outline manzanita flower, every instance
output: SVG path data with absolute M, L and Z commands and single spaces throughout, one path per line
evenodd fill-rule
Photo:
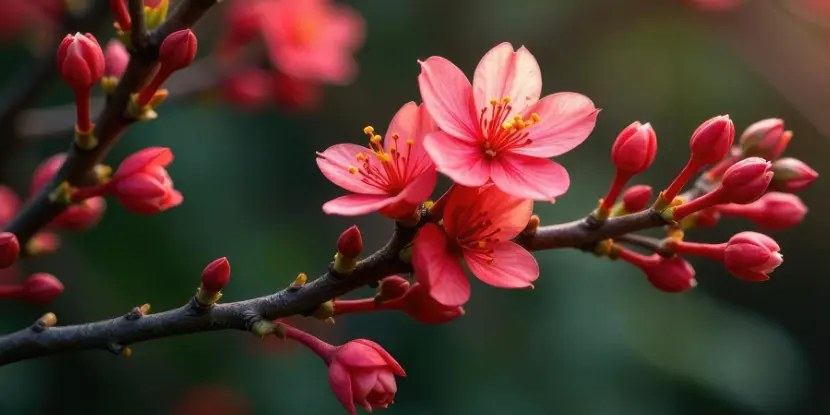
M 721 204 L 732 203 L 745 204 L 753 202 L 762 196 L 767 189 L 772 179 L 771 163 L 758 157 L 751 157 L 740 161 L 726 171 L 720 184 L 715 190 L 688 203 L 667 210 L 663 213 L 668 219 L 679 220 L 695 212 Z
M 754 232 L 742 232 L 733 236 L 728 242 L 719 244 L 708 244 L 683 241 L 673 241 L 672 246 L 676 253 L 703 256 L 723 263 L 729 272 L 741 279 L 752 282 L 769 280 L 768 274 L 783 263 L 783 257 L 780 253 L 780 246 L 769 236 Z
M 70 205 L 49 224 L 50 227 L 73 231 L 81 231 L 89 229 L 99 223 L 106 209 L 106 203 L 103 197 L 97 196 L 85 200 L 80 203 Z M 37 167 L 32 176 L 30 187 L 30 194 L 33 196 L 47 185 L 62 166 L 66 158 L 66 153 L 58 153 L 46 159 Z
M 491 180 L 504 192 L 522 198 L 540 200 L 551 200 L 565 193 L 570 185 L 567 170 L 548 158 L 561 155 L 581 144 L 593 130 L 598 112 L 592 101 L 583 95 L 575 93 L 556 93 L 540 99 L 542 83 L 540 69 L 534 56 L 522 46 L 516 52 L 510 43 L 502 43 L 488 52 L 479 63 L 471 84 L 462 71 L 451 62 L 441 57 L 432 57 L 422 62 L 419 83 L 422 99 L 441 130 L 428 136 L 424 145 L 439 170 L 461 185 L 471 187 L 481 186 Z
M 674 256 L 667 258 L 657 254 L 646 256 L 623 248 L 619 248 L 619 259 L 626 261 L 640 268 L 646 275 L 649 282 L 656 288 L 664 292 L 673 293 L 683 292 L 695 287 L 697 283 L 695 279 L 695 271 L 689 263 L 680 257 Z
M 813 181 L 818 178 L 818 173 L 805 163 L 800 160 L 793 158 L 782 158 L 772 163 L 772 170 L 774 174 L 771 185 L 772 189 L 789 192 L 794 192 L 802 190 L 811 185 Z
M 749 126 L 742 134 L 739 141 L 741 152 L 744 157 L 759 157 L 769 160 L 775 160 L 786 148 L 792 137 L 792 132 L 788 131 L 784 131 L 784 120 L 776 118 L 771 118 L 756 122 Z
M 462 259 L 475 276 L 484 282 L 497 287 L 508 288 L 533 287 L 532 282 L 539 277 L 539 269 L 534 257 L 521 246 L 510 241 L 528 225 L 534 202 L 507 194 L 494 185 L 477 188 L 456 186 L 447 197 L 443 218 L 443 228 L 431 222 L 422 227 L 416 238 L 413 253 L 413 265 L 418 281 L 424 285 L 436 301 L 447 306 L 459 306 L 467 302 L 470 296 L 470 285 L 460 263 Z
M 404 105 L 394 117 L 384 138 L 375 134 L 373 127 L 367 127 L 364 131 L 369 137 L 368 148 L 352 144 L 337 144 L 318 154 L 317 163 L 323 174 L 335 184 L 354 193 L 330 201 L 322 206 L 326 213 L 344 215 L 360 215 L 378 211 L 389 218 L 400 219 L 410 217 L 418 206 L 430 196 L 438 178 L 433 165 L 423 148 L 423 140 L 425 135 L 436 130 L 435 124 L 424 107 L 411 102 Z
M 360 405 L 368 411 L 378 408 L 385 408 L 392 403 L 397 389 L 394 375 L 405 376 L 404 370 L 386 350 L 376 343 L 365 339 L 357 339 L 336 347 L 324 342 L 308 333 L 286 325 L 286 337 L 298 341 L 318 355 L 329 367 L 328 376 L 331 387 L 336 397 L 351 415 L 356 415 L 355 405 Z
M 685 184 L 693 177 L 696 172 L 705 166 L 721 160 L 729 151 L 734 140 L 735 129 L 734 124 L 727 114 L 711 118 L 700 125 L 691 136 L 690 145 L 691 154 L 687 163 L 666 190 L 662 191 L 662 195 L 657 204 L 658 208 L 668 206 L 680 192 Z
M 597 217 L 603 220 L 608 217 L 620 193 L 628 181 L 635 175 L 641 173 L 650 167 L 656 154 L 657 144 L 656 134 L 649 123 L 643 124 L 636 121 L 623 130 L 617 137 L 612 148 L 611 155 L 612 161 L 615 167 L 615 176 L 605 197 L 603 198 L 597 213 Z
M 808 210 L 806 206 L 797 195 L 778 192 L 769 192 L 753 203 L 743 205 L 737 204 L 729 204 L 717 206 L 717 211 L 724 215 L 749 219 L 762 229 L 775 230 L 781 230 L 788 229 L 802 222 Z
M 181 204 L 183 200 L 182 194 L 173 188 L 173 182 L 165 169 L 173 160 L 173 154 L 169 148 L 155 147 L 150 147 L 135 153 L 124 160 L 113 175 L 110 181 L 101 185 L 82 188 L 75 191 L 72 195 L 73 200 L 78 201 L 91 197 L 105 195 L 112 195 L 130 212 L 141 214 L 156 214 Z

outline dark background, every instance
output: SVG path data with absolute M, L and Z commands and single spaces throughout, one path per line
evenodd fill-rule
M 367 20 L 367 43 L 359 53 L 360 75 L 351 86 L 326 88 L 320 108 L 296 114 L 274 106 L 253 113 L 227 104 L 210 91 L 190 100 L 164 103 L 159 119 L 132 127 L 107 159 L 114 165 L 135 150 L 152 145 L 171 146 L 177 158 L 168 170 L 185 197 L 184 205 L 156 216 L 136 217 L 112 202 L 103 223 L 88 233 L 64 236 L 64 247 L 52 257 L 24 262 L 27 271 L 51 271 L 65 283 L 66 291 L 51 306 L 0 303 L 0 330 L 7 333 L 29 324 L 46 311 L 54 311 L 63 325 L 114 317 L 148 301 L 156 312 L 182 305 L 194 293 L 203 265 L 220 256 L 229 257 L 234 274 L 222 300 L 233 301 L 264 295 L 286 286 L 299 271 L 318 276 L 330 260 L 338 233 L 356 222 L 364 232 L 367 249 L 378 248 L 389 234 L 391 223 L 377 214 L 355 219 L 327 216 L 318 207 L 343 192 L 318 173 L 313 154 L 337 142 L 363 142 L 362 128 L 369 123 L 382 131 L 402 103 L 418 99 L 416 59 L 445 55 L 470 75 L 484 52 L 503 40 L 528 47 L 543 67 L 544 93 L 574 91 L 586 94 L 602 109 L 595 131 L 583 145 L 560 159 L 572 176 L 571 190 L 554 205 L 537 204 L 543 223 L 565 222 L 586 214 L 605 191 L 612 174 L 608 151 L 617 132 L 634 120 L 653 123 L 659 138 L 658 159 L 636 182 L 665 186 L 686 161 L 689 135 L 699 123 L 714 115 L 730 113 L 739 131 L 760 118 L 781 117 L 796 134 L 786 154 L 800 158 L 824 173 L 830 142 L 829 31 L 820 13 L 796 14 L 789 1 L 749 0 L 731 12 L 704 12 L 680 0 L 499 0 L 357 0 L 349 2 Z M 828 203 L 822 178 L 800 195 L 811 209 L 803 225 L 774 235 L 787 259 L 767 283 L 750 284 L 730 276 L 720 264 L 694 259 L 699 287 L 682 295 L 668 295 L 652 288 L 636 268 L 573 250 L 538 253 L 542 273 L 534 291 L 502 291 L 477 282 L 465 317 L 443 326 L 422 326 L 397 313 L 341 317 L 333 327 L 312 320 L 302 324 L 332 343 L 365 336 L 382 344 L 408 371 L 389 414 L 817 414 L 830 413 L 827 297 Z M 273 339 L 262 342 L 243 332 L 219 332 L 164 339 L 134 346 L 133 358 L 115 357 L 104 351 L 90 351 L 17 363 L 0 369 L 0 414 L 307 414 L 344 413 L 329 389 L 324 365 L 310 352 Z M 48 140 L 21 140 L 2 155 L 3 181 L 23 192 L 38 161 L 67 147 L 68 135 Z M 2 72 L 7 80 L 34 55 L 22 42 L 3 46 Z M 688 240 L 720 242 L 752 224 L 728 219 L 715 229 L 689 232 Z M 222 5 L 197 27 L 202 56 L 222 31 Z M 56 81 L 40 104 L 51 105 L 70 101 L 70 89 Z M 207 403 L 215 412 L 197 412 L 191 402 Z M 95 30 L 103 44 L 109 24 Z M 234 409 L 220 410 L 225 399 Z

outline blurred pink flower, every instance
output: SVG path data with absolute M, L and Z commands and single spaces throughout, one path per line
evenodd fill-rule
M 251 406 L 246 399 L 236 394 L 233 390 L 226 386 L 222 385 L 211 385 L 192 388 L 186 391 L 180 399 L 176 403 L 171 411 L 172 415 L 243 415 L 252 414 Z
M 44 29 L 51 29 L 54 25 L 56 21 L 63 12 L 63 2 L 55 0 L 0 0 L 0 9 L 2 9 L 2 13 L 0 13 L 0 42 L 5 42 L 11 40 L 25 30 L 37 28 L 40 32 Z

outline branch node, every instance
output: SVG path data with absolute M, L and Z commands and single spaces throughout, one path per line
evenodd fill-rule
M 306 284 L 308 279 L 306 274 L 305 273 L 302 273 L 298 274 L 294 281 L 289 285 L 288 290 L 291 291 L 296 291 L 300 289 Z
M 134 351 L 129 347 L 118 343 L 112 342 L 114 343 L 109 343 L 106 347 L 107 350 L 114 355 L 119 356 L 117 355 L 122 355 L 126 357 L 131 357 Z
M 133 321 L 137 320 L 146 315 L 149 314 L 150 304 L 143 304 L 145 305 L 135 307 L 128 313 L 124 317 L 126 320 Z
M 57 318 L 55 314 L 51 312 L 47 312 L 31 326 L 31 330 L 36 333 L 40 333 L 53 326 L 57 323 Z
M 286 338 L 285 337 L 285 329 L 284 325 L 280 323 L 276 323 L 268 320 L 260 319 L 252 324 L 250 330 L 253 334 L 263 340 L 267 335 L 273 334 L 282 339 Z

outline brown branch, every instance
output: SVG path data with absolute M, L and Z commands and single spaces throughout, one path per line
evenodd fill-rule
M 657 238 L 632 233 L 620 236 L 614 239 L 615 242 L 619 242 L 634 246 L 637 246 L 666 257 L 672 256 L 673 254 L 664 248 L 663 241 Z
M 400 252 L 414 239 L 417 229 L 398 226 L 391 239 L 384 247 L 360 262 L 354 272 L 348 276 L 336 275 L 331 269 L 320 277 L 298 289 L 288 288 L 268 296 L 242 301 L 217 305 L 208 309 L 201 309 L 192 299 L 189 304 L 177 309 L 133 319 L 122 317 L 89 324 L 49 328 L 41 331 L 28 328 L 0 338 L 0 365 L 53 354 L 88 349 L 117 350 L 124 346 L 153 339 L 200 332 L 222 330 L 250 330 L 255 322 L 309 313 L 322 303 L 379 280 L 387 276 L 412 271 L 411 265 L 400 258 Z M 656 211 L 647 211 L 611 219 L 599 225 L 591 217 L 565 224 L 542 227 L 534 235 L 517 241 L 531 250 L 566 248 L 584 248 L 599 240 L 617 237 L 622 234 L 667 224 Z
M 144 0 L 128 0 L 128 8 L 131 21 L 131 25 L 130 38 L 131 46 L 137 50 L 146 50 L 148 37 L 144 11 Z
M 39 230 L 65 209 L 65 205 L 51 200 L 50 195 L 62 182 L 66 181 L 72 185 L 83 185 L 91 171 L 106 155 L 125 129 L 136 120 L 127 116 L 126 112 L 131 99 L 131 94 L 138 91 L 146 82 L 156 63 L 159 48 L 162 41 L 171 33 L 191 26 L 212 6 L 219 0 L 183 0 L 169 16 L 166 22 L 148 36 L 146 48 L 135 48 L 127 68 L 111 98 L 107 103 L 97 121 L 93 133 L 100 143 L 91 150 L 85 150 L 72 143 L 66 161 L 50 183 L 25 205 L 14 219 L 10 221 L 4 230 L 16 234 L 22 246 Z

